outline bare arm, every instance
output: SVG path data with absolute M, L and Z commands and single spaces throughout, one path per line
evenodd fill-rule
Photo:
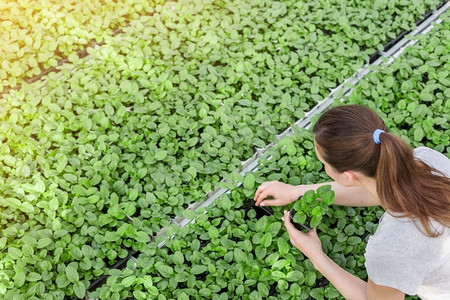
M 345 299 L 352 300 L 352 299 L 359 300 L 366 299 L 367 282 L 363 281 L 342 268 L 338 265 L 326 255 L 321 253 L 323 255 L 311 255 L 312 261 L 317 270 L 323 274 L 344 297 Z
M 256 201 L 255 205 L 272 206 L 284 206 L 297 200 L 299 196 L 303 195 L 306 191 L 314 189 L 314 190 L 323 185 L 330 184 L 335 193 L 335 197 L 334 204 L 345 206 L 357 206 L 361 207 L 370 206 L 375 206 L 380 205 L 379 201 L 367 191 L 360 187 L 353 186 L 351 187 L 345 187 L 335 182 L 329 182 L 317 184 L 303 185 L 294 186 L 277 181 L 264 182 L 259 186 L 255 194 L 254 200 Z M 273 199 L 265 199 L 268 197 L 273 197 Z
M 379 201 L 372 195 L 367 191 L 360 187 L 355 186 L 349 187 L 345 187 L 341 185 L 334 181 L 330 182 L 317 184 L 295 186 L 295 187 L 301 196 L 308 190 L 314 189 L 315 191 L 319 186 L 330 184 L 332 187 L 332 189 L 335 193 L 335 199 L 333 204 L 337 205 L 346 206 L 358 207 L 375 206 L 380 205 Z

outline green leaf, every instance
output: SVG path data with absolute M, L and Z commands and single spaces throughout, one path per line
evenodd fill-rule
M 72 183 L 77 183 L 78 181 L 78 177 L 76 175 L 67 173 L 63 175 L 63 178 L 69 182 Z
M 41 275 L 35 272 L 30 272 L 27 276 L 27 278 L 26 278 L 28 281 L 35 282 L 42 279 Z
M 19 249 L 15 247 L 10 246 L 8 249 L 8 254 L 14 259 L 20 259 L 18 258 L 22 257 L 22 251 Z
M 76 269 L 70 265 L 68 265 L 65 270 L 65 273 L 67 277 L 70 282 L 75 283 L 79 281 L 79 275 Z
M 384 80 L 384 83 L 385 87 L 389 89 L 393 87 L 395 80 L 393 76 L 386 76 Z
M 136 282 L 136 276 L 129 276 L 122 279 L 121 284 L 124 287 L 129 287 Z
M 86 288 L 83 282 L 81 281 L 76 281 L 73 287 L 74 293 L 78 298 L 84 298 L 86 293 Z
M 22 286 L 24 283 L 26 279 L 26 273 L 22 271 L 18 271 L 14 277 L 13 277 L 15 285 L 18 286 Z
M 314 190 L 310 190 L 306 191 L 300 201 L 308 203 L 312 203 L 316 198 L 316 194 Z
M 201 288 L 199 291 L 200 296 L 207 298 L 209 298 L 209 297 L 211 294 L 212 293 L 210 289 L 208 288 Z
M 195 179 L 197 176 L 197 172 L 195 168 L 196 167 L 190 166 L 186 171 L 186 173 L 190 175 L 193 178 L 191 179 Z
M 257 292 L 259 291 L 254 291 L 250 293 L 249 298 L 251 300 L 262 300 L 262 299 L 261 295 Z
M 272 276 L 275 277 L 276 280 L 283 279 L 285 279 L 286 276 L 283 272 L 279 271 L 272 271 Z
M 265 260 L 265 261 L 268 265 L 272 265 L 272 266 L 276 263 L 279 258 L 279 254 L 275 252 L 275 253 L 270 254 Z
M 319 300 L 324 299 L 323 294 L 323 289 L 321 288 L 315 288 L 311 290 L 310 295 L 312 298 L 317 299 Z
M 183 214 L 183 217 L 189 220 L 192 220 L 196 218 L 197 217 L 197 213 L 194 211 L 189 209 L 185 209 L 187 210 L 184 210 L 182 214 Z
M 407 80 L 403 82 L 401 88 L 402 92 L 408 92 L 412 90 L 413 88 L 413 83 L 411 81 Z
M 20 207 L 21 203 L 20 200 L 19 200 L 15 198 L 7 197 L 9 198 L 5 198 L 3 204 L 2 202 L 3 206 L 5 204 L 11 207 L 12 208 L 16 208 Z
M 195 275 L 201 274 L 207 271 L 207 266 L 203 265 L 194 265 L 191 269 L 191 273 Z
M 317 195 L 318 197 L 322 197 L 322 196 L 330 191 L 331 191 L 331 185 L 329 184 L 325 184 L 327 185 L 323 185 L 318 188 L 317 189 Z
M 242 246 L 243 250 L 247 252 L 251 252 L 253 250 L 253 246 L 251 242 L 252 241 L 246 240 L 244 240 Z
M 314 216 L 320 216 L 322 213 L 322 208 L 321 206 L 317 206 L 315 207 L 311 210 L 311 214 Z
M 149 275 L 145 275 L 142 277 L 144 286 L 146 289 L 150 289 L 153 285 L 153 281 L 151 276 Z
M 53 241 L 49 238 L 41 238 L 38 242 L 36 247 L 39 249 L 44 248 L 51 244 L 52 242 Z
M 119 240 L 120 238 L 119 234 L 117 232 L 111 231 L 109 231 L 105 233 L 105 241 L 110 242 L 114 242 Z
M 1 249 L 5 248 L 7 240 L 7 238 L 5 237 L 1 237 L 0 240 L 0 249 Z
M 159 262 L 160 263 L 156 263 L 155 265 L 158 271 L 163 277 L 170 278 L 174 273 L 174 271 L 172 267 L 165 265 L 164 264 Z
M 141 291 L 137 290 L 135 290 L 134 292 L 133 290 L 133 295 L 136 300 L 146 300 L 147 298 L 147 294 Z M 178 299 L 180 299 L 179 297 Z
M 313 83 L 311 87 L 311 94 L 318 94 L 320 90 L 320 88 L 318 84 L 317 83 Z
M 255 182 L 255 178 L 254 174 L 249 172 L 250 173 L 246 173 L 243 184 L 244 184 L 244 188 L 248 189 L 250 190 L 254 188 Z
M 338 298 L 340 295 L 339 291 L 336 290 L 336 288 L 330 285 L 325 289 L 325 295 L 327 299 L 331 299 Z
M 244 252 L 240 249 L 239 248 L 235 248 L 234 251 L 234 258 L 236 262 L 245 262 L 247 261 L 247 257 Z
M 288 281 L 294 282 L 303 281 L 304 277 L 303 273 L 299 271 L 292 271 L 288 273 L 287 272 L 286 279 Z
M 356 245 L 362 242 L 362 241 L 360 237 L 352 236 L 353 237 L 349 237 L 347 240 L 348 244 L 351 245 Z
M 139 191 L 136 189 L 134 188 L 129 190 L 129 194 L 128 197 L 130 201 L 132 201 L 136 200 L 139 194 Z
M 269 232 L 270 232 L 272 237 L 276 236 L 280 230 L 282 226 L 282 223 L 280 222 L 274 222 L 270 224 L 267 230 Z
M 261 239 L 261 246 L 265 248 L 269 247 L 271 245 L 272 241 L 272 234 L 269 232 L 267 232 Z
M 306 274 L 305 281 L 306 285 L 310 286 L 311 287 L 315 285 L 316 281 L 316 274 L 313 272 L 309 272 Z
M 311 220 L 310 223 L 310 227 L 313 228 L 317 228 L 320 224 L 322 220 L 322 216 L 320 215 L 318 215 L 320 216 L 314 215 Z
M 204 117 L 201 121 L 201 123 L 206 125 L 210 124 L 214 124 L 215 122 L 214 118 L 211 116 L 208 116 Z
M 217 201 L 218 203 L 217 205 L 226 211 L 230 210 L 232 206 L 232 203 L 228 196 L 225 194 Z
M 257 285 L 257 289 L 259 293 L 262 297 L 268 297 L 269 295 L 269 288 L 267 284 L 262 282 L 259 282 Z
M 3 284 L 5 283 L 0 283 L 0 293 L 1 295 L 5 295 L 7 290 L 5 285 Z
M 148 234 L 146 232 L 142 231 L 137 231 L 139 232 L 136 232 L 135 238 L 138 242 L 145 243 L 146 243 L 150 242 L 150 238 Z
M 208 228 L 208 232 L 210 239 L 215 239 L 219 237 L 219 231 L 215 226 L 211 226 Z
M 176 251 L 173 256 L 173 261 L 175 264 L 182 265 L 184 262 L 184 257 L 182 252 L 180 251 Z
M 267 249 L 260 246 L 257 246 L 255 249 L 255 254 L 258 259 L 263 260 L 266 255 L 267 251 Z
M 183 292 L 177 296 L 177 300 L 189 300 L 189 296 L 184 292 Z
M 163 105 L 158 101 L 154 101 L 156 102 L 153 102 L 147 106 L 150 111 L 155 111 Z
M 239 61 L 241 62 L 239 62 L 235 65 L 235 69 L 237 73 L 243 73 L 245 71 L 245 67 L 243 62 Z
M 240 285 L 236 288 L 235 293 L 237 296 L 242 296 L 245 290 L 244 291 L 244 287 L 242 284 Z
M 414 140 L 419 142 L 423 139 L 424 135 L 424 132 L 422 128 L 420 127 L 419 127 L 414 130 Z
M 158 150 L 155 154 L 155 159 L 157 160 L 161 160 L 165 159 L 167 155 L 167 151 L 165 150 Z
M 284 238 L 280 237 L 279 237 L 277 241 L 278 246 L 278 250 L 280 253 L 280 255 L 284 255 L 288 253 L 289 253 L 290 247 L 286 240 Z
M 34 208 L 30 203 L 26 202 L 22 202 L 19 208 L 22 211 L 28 214 L 30 214 L 34 212 Z
M 31 172 L 29 166 L 27 165 L 23 165 L 21 169 L 21 175 L 24 177 L 29 177 Z
M 330 205 L 334 202 L 335 196 L 335 194 L 333 190 L 331 190 L 326 192 L 321 195 L 322 201 L 325 204 L 329 206 Z
M 354 224 L 350 224 L 346 226 L 344 230 L 345 232 L 348 236 L 352 236 L 355 233 L 356 229 Z
M 56 197 L 52 199 L 49 202 L 49 209 L 55 211 L 58 209 L 59 205 L 58 197 L 57 199 Z

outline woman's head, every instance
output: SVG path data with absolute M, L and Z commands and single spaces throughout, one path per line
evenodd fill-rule
M 410 217 L 421 224 L 428 236 L 434 236 L 438 233 L 432 230 L 430 220 L 433 219 L 445 226 L 450 226 L 450 190 L 449 179 L 432 173 L 440 173 L 414 157 L 413 150 L 408 144 L 396 135 L 389 133 L 383 121 L 376 113 L 365 107 L 356 105 L 348 105 L 333 108 L 324 113 L 318 120 L 313 129 L 315 143 L 319 158 L 329 165 L 327 172 L 339 183 L 339 179 L 344 172 L 354 171 L 375 179 L 377 194 L 382 205 L 387 211 L 399 213 L 404 216 Z M 375 141 L 373 134 L 378 129 L 384 130 Z
M 339 173 L 351 170 L 360 172 L 369 177 L 375 177 L 380 153 L 380 144 L 376 144 L 373 138 L 373 134 L 376 129 L 381 129 L 387 132 L 387 128 L 381 118 L 375 114 L 372 110 L 362 106 L 352 105 L 340 106 L 329 110 L 322 115 L 313 128 L 315 139 L 316 147 L 325 161 Z M 384 132 L 379 139 L 383 139 Z

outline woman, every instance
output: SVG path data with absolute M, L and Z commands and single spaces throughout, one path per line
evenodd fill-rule
M 289 214 L 285 211 L 283 219 L 293 245 L 305 254 L 315 266 L 341 293 L 347 299 L 404 299 L 405 294 L 418 295 L 423 299 L 450 299 L 450 160 L 441 153 L 425 147 L 421 147 L 414 150 L 400 138 L 388 132 L 384 123 L 373 111 L 362 106 L 350 105 L 332 108 L 321 116 L 313 128 L 317 158 L 324 164 L 326 173 L 334 180 L 331 184 L 336 196 L 333 204 L 349 206 L 373 206 L 380 205 L 386 211 L 374 235 L 369 238 L 365 253 L 368 282 L 363 281 L 340 267 L 324 254 L 315 229 L 306 234 L 295 229 L 290 221 Z M 293 202 L 307 190 L 316 189 L 322 184 L 294 186 L 275 181 L 261 184 L 255 194 L 256 205 L 275 206 L 286 205 Z

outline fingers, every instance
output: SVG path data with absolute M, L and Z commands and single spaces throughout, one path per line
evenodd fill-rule
M 306 257 L 311 258 L 311 255 L 320 255 L 320 253 L 323 253 L 320 240 L 317 234 L 316 228 L 312 229 L 308 233 L 304 233 L 296 229 L 292 223 L 290 219 L 289 213 L 286 209 L 282 218 L 283 220 L 289 236 L 292 245 L 302 252 Z
M 267 189 L 263 191 L 259 194 L 257 199 L 256 200 L 255 206 L 256 205 L 260 205 L 263 200 L 272 194 L 270 190 Z
M 265 190 L 267 185 L 266 182 L 262 184 L 258 187 L 258 188 L 255 193 L 254 200 L 255 201 L 257 201 L 258 198 L 262 191 L 263 192 Z
M 269 181 L 271 182 L 265 182 L 260 185 L 255 193 L 254 201 L 255 200 L 256 202 L 256 200 L 261 192 L 262 192 L 268 188 L 266 187 L 269 187 L 273 181 Z
M 298 231 L 293 225 L 291 222 L 289 212 L 290 211 L 284 210 L 284 214 L 282 219 L 284 222 L 286 228 L 290 236 L 292 232 L 293 234 L 293 230 L 296 231 Z
M 255 195 L 254 200 L 256 201 L 255 205 L 260 205 L 261 201 L 263 201 L 266 197 L 271 196 L 272 196 L 272 189 L 270 188 L 273 183 L 273 181 L 269 182 L 265 182 L 260 185 L 255 193 Z
M 290 213 L 286 210 L 285 209 L 283 218 L 284 224 L 287 230 L 291 243 L 293 246 L 297 247 L 298 230 L 296 230 L 292 223 L 291 223 L 289 214 Z
M 282 206 L 286 205 L 286 201 L 284 201 L 280 199 L 270 199 L 272 200 L 267 200 L 260 202 L 260 206 Z
M 290 218 L 289 211 L 285 210 L 284 215 L 282 219 L 283 220 L 288 233 L 290 238 L 291 243 L 296 247 L 299 248 L 299 245 L 301 245 L 303 241 L 307 234 L 304 233 L 296 229 L 292 223 L 291 222 Z
M 256 201 L 255 205 L 258 206 L 283 206 L 290 202 L 288 202 L 284 199 L 277 199 L 281 191 L 280 188 L 279 181 L 271 181 L 269 182 L 265 182 L 259 186 L 256 192 L 255 193 L 254 201 Z M 271 195 L 275 199 L 264 200 Z

